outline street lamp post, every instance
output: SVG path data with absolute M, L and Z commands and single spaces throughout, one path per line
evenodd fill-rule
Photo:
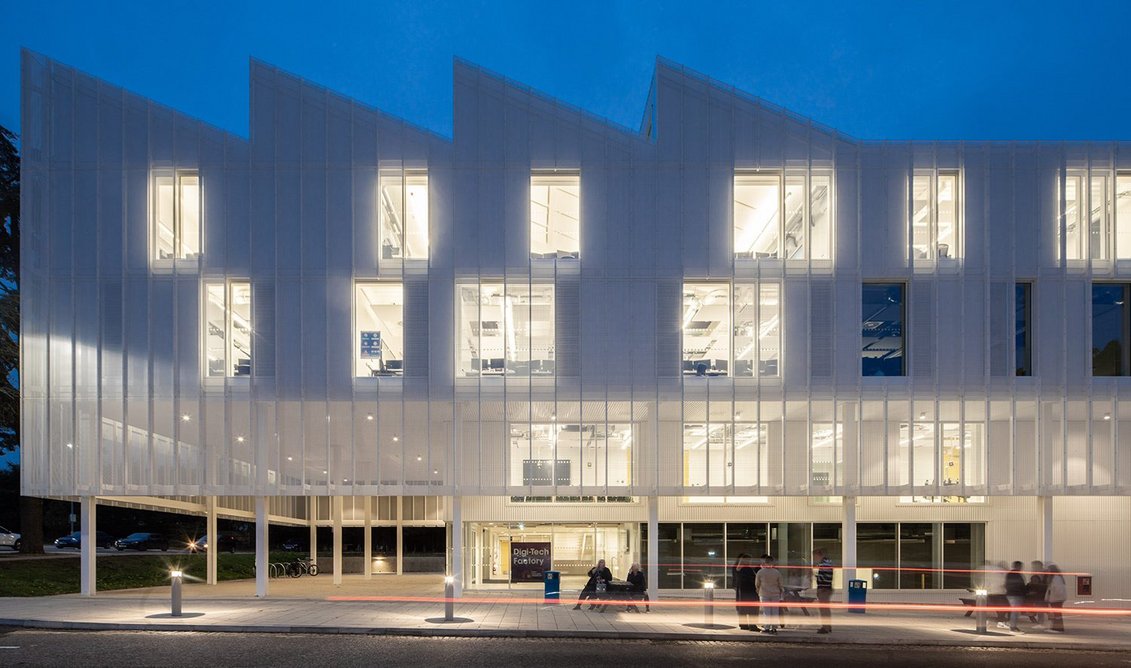
M 445 613 L 445 621 L 453 621 L 454 617 L 454 586 L 455 578 L 452 576 L 446 576 L 444 579 Z
M 183 572 L 180 570 L 173 570 L 170 572 L 171 580 L 171 616 L 179 618 L 182 614 L 182 588 Z

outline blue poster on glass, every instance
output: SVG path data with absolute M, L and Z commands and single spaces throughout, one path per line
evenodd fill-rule
M 381 331 L 362 331 L 360 338 L 360 354 L 362 359 L 381 359 L 382 355 L 381 348 Z

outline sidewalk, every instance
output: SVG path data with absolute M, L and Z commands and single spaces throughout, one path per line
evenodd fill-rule
M 987 635 L 974 634 L 975 620 L 956 610 L 869 610 L 865 615 L 833 610 L 834 634 L 816 635 L 819 617 L 815 609 L 808 618 L 796 609 L 787 616 L 787 627 L 774 637 L 739 629 L 729 592 L 720 591 L 710 628 L 705 623 L 703 600 L 698 592 L 665 592 L 650 613 L 628 613 L 611 605 L 606 613 L 573 609 L 575 592 L 568 592 L 560 605 L 545 605 L 538 591 L 467 592 L 455 605 L 456 622 L 444 622 L 443 583 L 439 576 L 373 577 L 347 576 L 338 588 L 327 574 L 313 578 L 272 580 L 268 599 L 254 599 L 254 582 L 240 581 L 215 585 L 185 584 L 182 618 L 170 617 L 169 587 L 108 592 L 89 598 L 72 595 L 37 598 L 0 598 L 0 625 L 66 629 L 243 632 L 279 632 L 506 637 L 561 637 L 828 643 L 834 644 L 921 645 L 1131 650 L 1131 617 L 1102 617 L 1065 614 L 1066 635 L 1034 630 L 1019 636 L 997 628 L 991 619 Z M 912 599 L 886 592 L 871 598 L 918 603 L 958 603 L 953 594 L 931 592 L 932 596 Z M 1031 631 L 1027 618 L 1021 628 Z

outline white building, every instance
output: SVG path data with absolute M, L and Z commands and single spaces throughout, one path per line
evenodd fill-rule
M 860 142 L 671 63 L 659 60 L 639 130 L 619 127 L 464 62 L 455 62 L 453 138 L 441 137 L 253 60 L 249 138 L 235 136 L 27 51 L 23 58 L 22 462 L 24 494 L 81 499 L 89 531 L 96 502 L 257 519 L 261 541 L 268 522 L 334 526 L 339 575 L 341 526 L 448 526 L 450 567 L 464 587 L 514 586 L 513 543 L 550 543 L 553 565 L 569 577 L 603 556 L 619 577 L 635 559 L 646 563 L 652 588 L 699 587 L 706 577 L 725 585 L 725 566 L 742 550 L 798 564 L 823 545 L 840 565 L 882 588 L 963 588 L 983 560 L 1054 559 L 1066 570 L 1095 573 L 1097 596 L 1131 595 L 1126 558 L 1131 549 L 1131 152 L 1127 143 Z M 93 592 L 93 553 L 85 552 L 84 591 Z

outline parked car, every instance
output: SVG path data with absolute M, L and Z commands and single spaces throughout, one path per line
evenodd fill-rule
M 69 548 L 79 549 L 81 546 L 81 532 L 76 531 L 71 534 L 59 538 L 54 541 L 54 544 L 58 549 Z M 95 546 L 108 549 L 114 547 L 115 539 L 108 533 L 101 531 L 96 531 Z
M 20 538 L 20 534 L 12 532 L 3 527 L 0 527 L 0 546 L 5 547 L 9 547 L 19 552 L 22 544 Z
M 132 549 L 142 551 L 150 549 L 159 549 L 166 552 L 169 548 L 169 540 L 160 533 L 138 532 L 118 540 L 114 542 L 114 546 L 118 551 L 122 551 L 126 549 Z
M 245 546 L 245 541 L 240 535 L 232 533 L 219 532 L 217 541 L 218 549 L 223 552 L 235 553 L 237 549 Z M 190 552 L 206 552 L 209 548 L 209 543 L 208 536 L 205 535 L 197 539 L 189 541 L 186 546 Z
M 300 543 L 297 539 L 288 539 L 281 546 L 284 551 L 292 552 L 296 552 L 303 548 Z

